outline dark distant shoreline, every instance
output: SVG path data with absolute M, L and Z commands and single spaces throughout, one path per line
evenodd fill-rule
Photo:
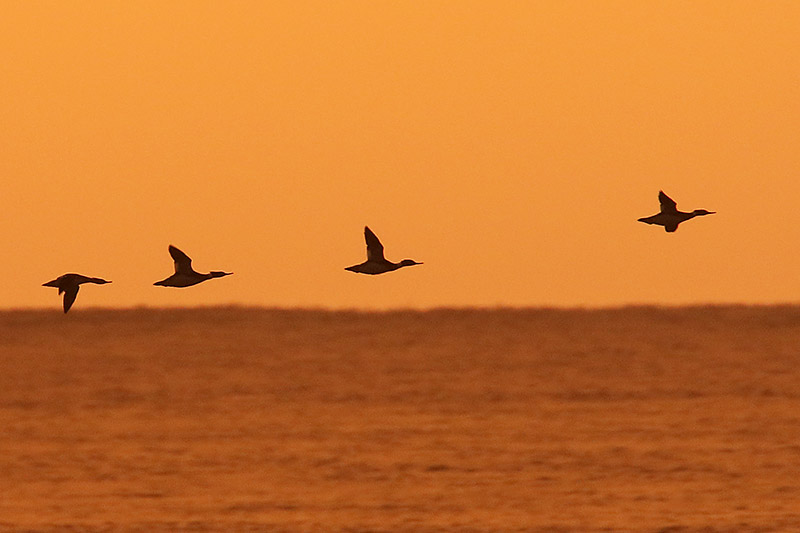
M 796 303 L 703 303 L 681 304 L 659 304 L 643 303 L 600 306 L 555 306 L 543 305 L 521 306 L 442 306 L 419 308 L 414 307 L 368 308 L 344 307 L 340 308 L 324 307 L 301 307 L 263 306 L 231 304 L 192 306 L 141 306 L 119 307 L 97 307 L 87 306 L 82 308 L 83 313 L 116 312 L 125 313 L 129 312 L 216 311 L 228 311 L 324 313 L 377 314 L 412 313 L 465 312 L 569 312 L 586 313 L 632 311 L 639 310 L 662 311 L 701 310 L 783 310 L 800 309 L 800 302 Z M 16 308 L 0 308 L 0 314 L 27 313 L 47 313 L 61 310 L 56 307 L 18 307 Z

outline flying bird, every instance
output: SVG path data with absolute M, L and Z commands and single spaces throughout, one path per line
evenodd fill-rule
M 374 275 L 396 270 L 402 267 L 423 264 L 410 259 L 405 259 L 398 263 L 394 263 L 385 259 L 384 254 L 384 248 L 377 236 L 365 225 L 364 232 L 367 249 L 367 261 L 363 263 L 345 268 L 345 270 L 358 273 Z
M 679 224 L 694 217 L 715 214 L 715 212 L 711 212 L 704 209 L 698 209 L 691 212 L 683 212 L 678 210 L 676 203 L 662 191 L 659 191 L 660 212 L 655 215 L 638 219 L 638 221 L 650 224 L 663 225 L 666 232 L 675 232 Z
M 67 273 L 53 280 L 43 284 L 43 286 L 58 288 L 58 295 L 64 293 L 63 302 L 63 309 L 65 314 L 69 311 L 75 300 L 79 291 L 79 286 L 84 283 L 103 284 L 111 283 L 112 282 L 101 278 L 89 277 L 80 274 L 72 273 Z
M 157 286 L 174 287 L 188 287 L 213 278 L 217 278 L 233 274 L 233 273 L 218 271 L 212 271 L 208 273 L 198 273 L 191 267 L 192 259 L 176 247 L 171 244 L 168 249 L 171 256 L 174 262 L 175 273 L 167 278 L 153 284 Z

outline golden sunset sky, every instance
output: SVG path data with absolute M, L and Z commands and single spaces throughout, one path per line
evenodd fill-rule
M 5 2 L 0 20 L 0 147 L 3 307 L 60 307 L 55 289 L 39 286 L 65 271 L 113 279 L 112 286 L 84 286 L 75 307 L 177 306 L 227 304 L 377 308 L 485 305 L 598 305 L 800 301 L 800 52 L 800 1 L 721 1 L 466 1 L 218 2 L 161 1 Z M 342 269 L 365 259 L 364 224 L 382 238 L 388 260 L 411 258 L 426 264 L 379 276 L 356 275 Z M 169 243 L 186 251 L 199 271 L 230 270 L 236 275 L 181 290 L 152 286 L 172 272 Z M 658 212 L 658 189 L 674 197 L 680 209 L 705 208 L 719 213 L 684 223 L 674 235 L 635 220 Z

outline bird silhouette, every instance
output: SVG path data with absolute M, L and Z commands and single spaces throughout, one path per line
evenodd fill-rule
M 90 277 L 74 273 L 68 273 L 62 275 L 55 279 L 43 284 L 43 286 L 58 288 L 58 295 L 64 294 L 63 301 L 63 310 L 65 314 L 70 310 L 77 296 L 81 284 L 87 283 L 100 284 L 106 284 L 112 282 L 101 278 Z
M 363 263 L 344 268 L 345 270 L 358 273 L 373 275 L 380 274 L 396 270 L 403 267 L 424 264 L 410 259 L 405 259 L 396 264 L 385 259 L 384 254 L 384 248 L 377 236 L 365 225 L 364 232 L 367 249 L 367 261 Z
M 675 232 L 679 224 L 694 217 L 715 214 L 715 212 L 711 212 L 704 209 L 698 209 L 691 212 L 683 212 L 678 210 L 676 202 L 666 195 L 663 191 L 659 191 L 660 212 L 658 214 L 638 219 L 638 221 L 650 224 L 654 224 L 664 226 L 666 232 Z
M 183 252 L 173 245 L 169 245 L 169 252 L 174 262 L 175 273 L 167 278 L 153 284 L 157 286 L 174 287 L 188 287 L 213 278 L 217 278 L 233 274 L 233 273 L 218 271 L 212 271 L 208 273 L 200 273 L 195 271 L 192 267 L 192 259 Z

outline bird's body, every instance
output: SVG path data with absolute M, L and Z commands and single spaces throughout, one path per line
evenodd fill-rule
M 675 232 L 679 224 L 694 217 L 707 215 L 716 213 L 701 209 L 695 210 L 691 212 L 683 212 L 678 210 L 676 202 L 666 195 L 663 191 L 659 191 L 660 212 L 658 214 L 638 219 L 638 221 L 646 223 L 664 226 L 666 232 Z
M 212 271 L 208 273 L 200 273 L 195 271 L 192 267 L 192 260 L 183 252 L 174 246 L 170 244 L 169 252 L 174 262 L 175 273 L 167 278 L 153 284 L 157 286 L 174 287 L 182 288 L 194 285 L 210 279 L 231 275 L 232 273 L 217 271 Z
M 345 270 L 358 273 L 373 275 L 380 274 L 396 270 L 403 267 L 423 264 L 410 259 L 405 259 L 398 263 L 394 263 L 385 259 L 383 246 L 377 236 L 365 225 L 364 232 L 367 248 L 367 261 L 363 263 L 345 268 Z
M 43 284 L 43 286 L 58 288 L 58 295 L 64 294 L 63 301 L 63 307 L 64 313 L 67 313 L 73 304 L 79 291 L 79 286 L 85 283 L 104 284 L 112 282 L 101 278 L 90 277 L 74 273 L 67 273 L 55 279 Z

